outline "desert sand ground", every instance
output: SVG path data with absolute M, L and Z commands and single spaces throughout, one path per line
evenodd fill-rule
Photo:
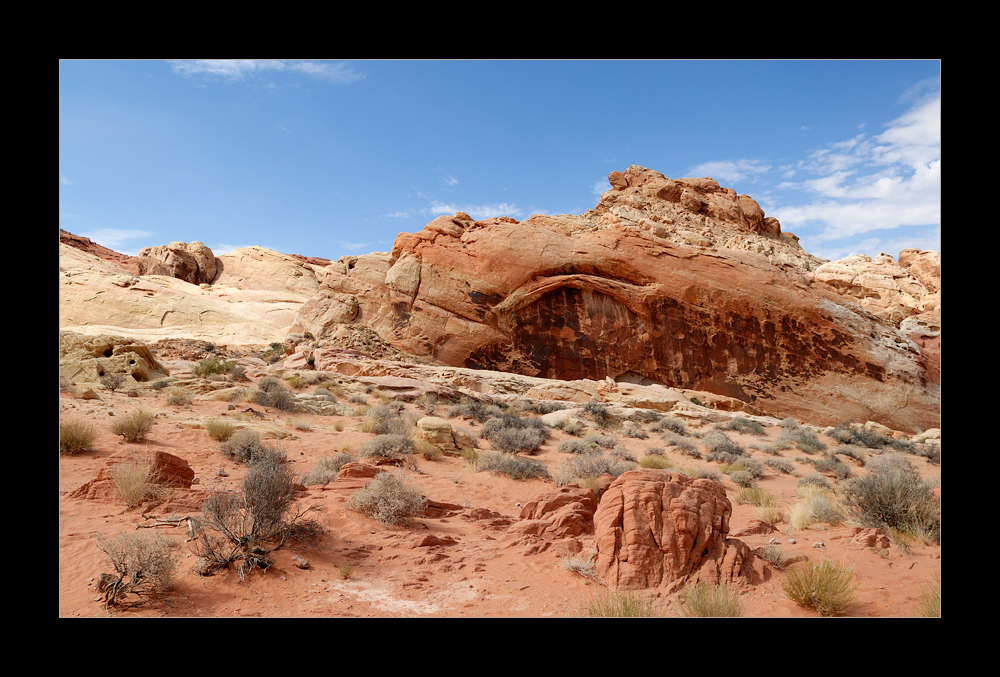
M 124 452 L 165 451 L 185 459 L 197 474 L 195 489 L 237 488 L 244 468 L 225 458 L 203 427 L 211 419 L 239 420 L 249 405 L 195 398 L 189 404 L 169 405 L 164 391 L 144 390 L 138 398 L 98 389 L 100 400 L 84 400 L 69 392 L 60 393 L 60 421 L 79 420 L 91 423 L 99 432 L 90 452 L 59 458 L 59 617 L 289 617 L 487 618 L 492 617 L 568 618 L 586 616 L 588 603 L 606 591 L 602 584 L 563 567 L 570 553 L 558 542 L 538 552 L 508 538 L 504 523 L 516 521 L 523 504 L 556 487 L 551 480 L 517 480 L 475 471 L 465 459 L 450 455 L 434 461 L 414 455 L 407 481 L 434 501 L 455 507 L 439 517 L 419 517 L 412 526 L 386 528 L 344 506 L 359 485 L 356 481 L 308 487 L 297 500 L 315 508 L 328 533 L 317 546 L 289 545 L 275 552 L 275 566 L 242 579 L 232 570 L 204 578 L 192 570 L 196 557 L 185 544 L 174 586 L 164 598 L 131 608 L 106 610 L 95 587 L 98 575 L 108 569 L 94 536 L 135 529 L 148 505 L 126 511 L 119 502 L 69 498 L 66 494 L 93 479 L 109 457 Z M 905 617 L 918 615 L 920 596 L 941 572 L 940 546 L 911 542 L 908 548 L 893 544 L 886 552 L 850 544 L 851 526 L 820 524 L 793 532 L 781 521 L 773 534 L 739 535 L 757 517 L 757 508 L 734 500 L 740 489 L 724 476 L 723 483 L 733 506 L 729 532 L 755 548 L 776 538 L 789 558 L 833 560 L 851 568 L 858 584 L 852 617 Z M 372 435 L 361 431 L 363 416 L 324 416 L 283 412 L 256 406 L 268 422 L 288 435 L 271 441 L 284 450 L 297 473 L 305 474 L 325 455 L 353 448 Z M 771 570 L 769 580 L 741 592 L 746 617 L 807 618 L 818 614 L 791 601 L 782 590 L 783 571 Z M 795 503 L 799 477 L 815 470 L 793 449 L 780 452 L 797 467 L 794 475 L 769 472 L 758 482 L 787 510 Z M 130 445 L 110 431 L 112 419 L 140 408 L 156 415 L 155 424 L 145 442 Z M 568 454 L 557 451 L 558 444 L 571 436 L 556 428 L 535 459 L 554 469 Z M 650 591 L 659 617 L 680 617 L 678 597 Z M 776 440 L 782 428 L 769 425 L 763 437 L 730 432 L 730 438 L 747 447 Z M 618 433 L 622 444 L 639 459 L 650 445 L 662 446 L 655 432 L 647 439 L 626 438 Z M 167 504 L 152 509 L 197 514 L 197 505 L 186 505 L 179 489 Z M 940 477 L 940 466 L 921 457 L 911 457 L 923 477 Z M 662 454 L 682 466 L 715 464 L 689 458 L 668 447 Z M 175 378 L 189 375 L 192 360 L 165 360 Z M 475 436 L 479 424 L 458 418 L 449 420 Z M 165 527 L 156 530 L 180 542 L 185 530 Z M 583 555 L 593 549 L 592 533 L 579 538 Z M 308 560 L 308 568 L 296 567 L 295 556 Z M 760 451 L 750 451 L 758 460 L 769 458 Z M 407 409 L 424 416 L 412 402 Z M 436 415 L 446 416 L 447 404 Z

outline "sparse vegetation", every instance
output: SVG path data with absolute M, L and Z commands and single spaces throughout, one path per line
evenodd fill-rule
M 236 365 L 235 361 L 228 361 L 216 355 L 212 355 L 200 361 L 192 367 L 192 374 L 197 377 L 207 378 L 212 375 L 226 374 L 232 371 Z
M 118 372 L 104 372 L 99 377 L 100 382 L 109 390 L 113 393 L 125 383 L 126 374 Z
M 405 408 L 401 403 L 396 402 L 376 405 L 367 410 L 362 426 L 362 431 L 379 435 L 386 435 L 409 436 L 412 430 L 413 423 L 405 414 Z
M 523 418 L 517 415 L 505 414 L 499 417 L 489 419 L 483 426 L 481 436 L 489 441 L 493 449 L 514 454 L 531 454 L 537 452 L 549 436 L 549 428 L 540 419 L 530 418 Z
M 267 569 L 274 563 L 270 553 L 285 545 L 290 539 L 311 541 L 324 532 L 323 526 L 307 516 L 313 508 L 297 510 L 294 503 L 299 484 L 282 455 L 271 453 L 255 457 L 249 464 L 239 491 L 235 492 L 220 490 L 214 490 L 204 504 L 201 536 L 195 541 L 199 562 L 197 568 L 200 573 L 207 575 L 236 563 L 239 576 L 243 578 L 255 569 Z
M 260 458 L 272 454 L 284 455 L 278 449 L 262 442 L 259 432 L 250 428 L 241 428 L 232 435 L 224 442 L 218 446 L 225 456 L 237 463 L 249 464 Z
M 798 604 L 815 609 L 822 616 L 840 616 L 849 613 L 854 605 L 854 593 L 858 586 L 854 581 L 854 574 L 840 564 L 829 560 L 824 560 L 818 565 L 809 564 L 786 571 L 783 588 L 788 597 Z
M 597 595 L 587 604 L 586 615 L 590 617 L 641 618 L 658 616 L 651 597 L 635 591 L 606 591 Z
M 111 428 L 113 433 L 122 437 L 127 442 L 134 443 L 144 441 L 146 437 L 153 425 L 154 421 L 154 417 L 151 413 L 141 410 L 137 410 L 117 419 L 112 423 Z
M 530 479 L 534 478 L 543 479 L 549 476 L 547 469 L 543 463 L 508 452 L 498 451 L 483 451 L 478 454 L 475 467 L 479 471 L 486 471 L 496 475 L 505 475 L 514 479 Z
M 380 434 L 362 443 L 357 450 L 357 455 L 362 458 L 368 458 L 376 460 L 404 460 L 414 452 L 413 441 L 407 436 L 396 434 Z
M 257 389 L 254 393 L 254 401 L 261 406 L 271 407 L 280 411 L 294 412 L 296 408 L 294 393 L 285 386 L 280 379 L 267 375 L 258 382 Z
M 98 533 L 97 542 L 99 549 L 105 553 L 107 563 L 115 573 L 102 573 L 98 582 L 98 590 L 102 593 L 105 607 L 122 606 L 130 595 L 139 598 L 138 604 L 170 590 L 179 560 L 177 543 L 157 534 L 125 530 L 111 537 Z
M 381 472 L 364 487 L 355 492 L 347 502 L 347 508 L 360 512 L 385 527 L 405 525 L 424 510 L 427 501 L 419 490 L 409 487 L 405 482 L 404 470 L 395 473 Z
M 91 424 L 81 421 L 60 422 L 60 453 L 70 455 L 80 454 L 92 450 L 92 445 L 98 435 L 97 431 Z
M 324 485 L 336 479 L 343 465 L 354 460 L 355 456 L 348 451 L 342 451 L 330 456 L 330 455 L 322 457 L 317 465 L 302 477 L 301 482 L 304 486 L 317 485 Z
M 239 427 L 230 422 L 217 419 L 211 419 L 206 424 L 206 430 L 211 438 L 218 442 L 225 442 L 231 438 L 239 429 Z
M 124 459 L 116 464 L 111 471 L 111 481 L 119 498 L 128 510 L 145 501 L 162 495 L 164 488 L 158 484 L 159 475 L 149 455 L 142 454 Z
M 869 474 L 847 480 L 842 487 L 844 504 L 850 515 L 864 525 L 898 529 L 915 535 L 923 540 L 939 544 L 941 527 L 940 504 L 932 489 L 932 485 L 923 481 L 907 458 L 897 453 L 888 453 L 869 460 L 867 467 Z
M 741 416 L 736 416 L 726 422 L 717 424 L 715 427 L 720 430 L 726 430 L 759 436 L 764 434 L 764 429 L 762 425 L 756 421 L 752 421 Z
M 722 584 L 712 584 L 700 582 L 686 588 L 681 595 L 681 614 L 686 617 L 741 617 L 743 613 L 742 603 L 738 594 L 727 586 Z

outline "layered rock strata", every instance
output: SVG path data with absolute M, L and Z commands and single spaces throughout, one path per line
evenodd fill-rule
M 706 391 L 741 400 L 775 416 L 795 416 L 833 425 L 849 418 L 875 421 L 910 432 L 939 426 L 939 376 L 935 356 L 895 325 L 814 273 L 826 262 L 811 256 L 748 196 L 739 196 L 710 179 L 670 179 L 636 165 L 608 178 L 612 186 L 594 209 L 578 216 L 533 216 L 522 222 L 505 217 L 476 221 L 462 212 L 434 219 L 421 232 L 399 234 L 390 252 L 343 258 L 329 266 L 318 293 L 302 307 L 291 330 L 331 337 L 351 326 L 364 326 L 401 351 L 446 365 L 502 371 L 553 379 L 607 379 Z

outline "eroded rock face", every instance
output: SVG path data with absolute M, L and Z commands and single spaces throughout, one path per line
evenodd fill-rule
M 743 542 L 728 537 L 732 507 L 722 486 L 709 479 L 693 479 L 687 475 L 662 470 L 640 469 L 623 473 L 604 492 L 594 516 L 597 555 L 596 574 L 612 589 L 670 588 L 680 580 L 697 580 L 728 583 L 754 582 L 753 553 Z
M 103 374 L 121 374 L 127 377 L 121 388 L 125 389 L 164 378 L 169 375 L 169 370 L 156 359 L 148 345 L 126 337 L 104 335 L 90 336 L 68 331 L 60 331 L 60 376 L 73 383 L 99 383 Z
M 217 262 L 210 248 L 198 241 L 190 243 L 174 242 L 170 244 L 143 248 L 136 256 L 140 275 L 163 275 L 183 280 L 194 284 L 213 283 L 218 273 Z
M 708 179 L 671 179 L 637 166 L 609 177 L 612 189 L 603 195 L 597 208 L 579 216 L 533 216 L 521 223 L 505 216 L 477 222 L 464 213 L 438 217 L 418 233 L 398 235 L 391 252 L 345 258 L 329 267 L 319 293 L 303 306 L 291 331 L 308 331 L 317 337 L 332 336 L 346 327 L 364 325 L 400 351 L 446 365 L 494 370 L 555 379 L 622 379 L 709 392 L 747 402 L 774 416 L 803 416 L 829 425 L 852 419 L 880 421 L 898 430 L 915 431 L 938 426 L 940 405 L 938 376 L 920 343 L 837 289 L 813 281 L 811 272 L 824 262 L 809 255 L 752 201 Z

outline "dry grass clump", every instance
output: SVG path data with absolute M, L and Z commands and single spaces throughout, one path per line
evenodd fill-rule
M 406 485 L 404 472 L 400 471 L 396 473 L 381 472 L 364 487 L 353 494 L 346 504 L 349 509 L 357 511 L 374 520 L 383 526 L 407 525 L 413 517 L 423 512 L 426 505 L 426 499 L 420 491 Z
M 923 617 L 941 617 L 941 578 L 939 573 L 935 578 L 935 582 L 930 586 L 924 589 L 918 602 L 918 614 Z
M 798 494 L 800 498 L 789 511 L 789 524 L 794 530 L 805 529 L 817 523 L 827 523 L 833 525 L 843 524 L 844 515 L 837 503 L 832 492 L 817 486 L 800 487 Z
M 123 605 L 126 597 L 133 595 L 141 600 L 151 598 L 170 590 L 179 560 L 179 550 L 175 541 L 169 540 L 157 534 L 153 535 L 142 532 L 126 531 L 111 537 L 100 534 L 96 537 L 98 546 L 106 555 L 106 562 L 114 569 L 114 574 L 102 573 L 98 582 L 98 590 L 102 593 L 106 607 Z
M 233 434 L 224 442 L 220 443 L 219 448 L 226 457 L 237 463 L 250 464 L 258 459 L 271 454 L 283 455 L 279 449 L 263 443 L 258 432 L 250 428 L 241 428 Z
M 81 421 L 60 422 L 60 454 L 72 455 L 90 451 L 93 443 L 96 439 L 98 433 L 94 427 L 88 423 Z
M 700 582 L 692 586 L 687 587 L 680 595 L 681 614 L 686 617 L 741 617 L 743 613 L 742 603 L 738 594 L 727 586 L 722 584 L 711 584 Z
M 607 473 L 616 477 L 637 467 L 637 463 L 619 458 L 610 458 L 600 453 L 579 454 L 564 461 L 557 470 L 555 480 L 557 486 L 562 486 L 578 479 L 586 480 L 596 478 L 602 474 Z
M 164 488 L 158 484 L 159 480 L 159 474 L 150 457 L 146 455 L 127 458 L 115 465 L 111 475 L 111 481 L 119 498 L 128 509 L 133 508 L 143 502 L 159 497 L 163 494 Z
M 612 617 L 619 618 L 654 617 L 658 616 L 651 597 L 634 591 L 607 591 L 597 595 L 589 602 L 585 614 L 590 617 Z
M 375 405 L 367 410 L 361 428 L 363 432 L 372 433 L 376 435 L 392 435 L 409 436 L 412 430 L 413 424 L 412 420 L 405 415 L 405 408 L 402 403 L 394 402 L 392 403 Z
M 226 442 L 236 433 L 239 427 L 229 422 L 216 419 L 211 419 L 206 424 L 206 430 L 211 438 L 218 442 Z
M 330 456 L 325 456 L 321 458 L 314 468 L 313 468 L 302 477 L 301 482 L 304 486 L 317 485 L 325 485 L 336 479 L 343 465 L 354 460 L 355 456 L 350 451 L 342 451 Z
M 658 455 L 646 455 L 639 459 L 638 463 L 639 467 L 657 469 L 672 469 L 677 465 L 668 458 Z
M 820 565 L 807 565 L 787 571 L 783 584 L 783 588 L 788 597 L 800 605 L 813 608 L 822 616 L 838 616 L 848 614 L 854 604 L 854 593 L 858 586 L 854 581 L 854 574 L 840 564 L 829 560 L 823 560 Z
M 154 415 L 148 412 L 141 410 L 137 410 L 117 419 L 112 423 L 111 428 L 112 432 L 117 435 L 123 437 L 126 442 L 134 443 L 144 441 L 154 422 Z

